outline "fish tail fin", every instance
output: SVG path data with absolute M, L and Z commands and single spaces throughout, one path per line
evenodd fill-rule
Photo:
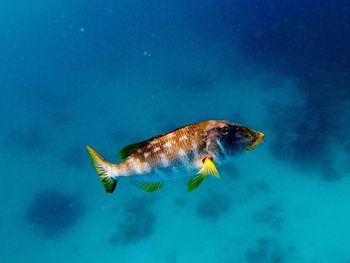
M 105 159 L 89 146 L 86 146 L 88 152 L 91 158 L 92 162 L 93 165 L 97 173 L 106 193 L 111 194 L 112 194 L 115 189 L 117 185 L 117 180 L 112 177 L 111 174 L 112 169 L 112 164 L 106 161 Z

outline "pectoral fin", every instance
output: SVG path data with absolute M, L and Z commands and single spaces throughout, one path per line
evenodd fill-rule
M 220 176 L 217 169 L 216 168 L 215 164 L 213 162 L 211 157 L 205 157 L 207 158 L 203 159 L 203 165 L 201 169 L 198 173 L 198 174 L 202 174 L 206 176 L 209 175 L 211 175 L 217 178 L 218 179 L 220 179 Z
M 203 165 L 199 172 L 193 177 L 190 179 L 187 185 L 188 185 L 188 192 L 190 192 L 198 188 L 203 181 L 207 175 L 211 175 L 218 179 L 220 179 L 220 176 L 213 162 L 211 157 L 207 157 L 203 159 Z
M 163 187 L 161 183 L 159 182 L 144 182 L 137 184 L 138 187 L 147 192 L 154 192 Z

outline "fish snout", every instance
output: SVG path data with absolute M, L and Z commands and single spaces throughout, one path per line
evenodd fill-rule
M 256 132 L 256 133 L 253 140 L 252 141 L 247 148 L 248 151 L 253 149 L 263 142 L 265 135 L 261 132 Z

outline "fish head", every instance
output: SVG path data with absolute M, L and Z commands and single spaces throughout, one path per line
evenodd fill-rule
M 211 135 L 207 138 L 210 138 L 213 142 L 215 141 L 218 148 L 220 148 L 227 154 L 233 155 L 237 153 L 242 152 L 253 149 L 257 146 L 262 142 L 264 138 L 264 134 L 262 133 L 238 124 L 227 121 L 218 121 L 215 127 L 211 127 L 211 129 L 207 132 Z M 211 145 L 215 145 L 215 143 L 210 143 Z

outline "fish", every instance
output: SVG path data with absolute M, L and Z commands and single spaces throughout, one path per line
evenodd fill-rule
M 173 179 L 188 177 L 187 190 L 190 192 L 198 188 L 208 175 L 221 179 L 217 168 L 230 161 L 238 154 L 243 152 L 250 151 L 254 149 L 263 142 L 264 137 L 263 133 L 233 122 L 225 120 L 208 120 L 184 126 L 164 134 L 156 136 L 146 140 L 126 146 L 119 151 L 121 162 L 117 164 L 111 163 L 105 160 L 102 156 L 89 146 L 85 146 L 91 158 L 92 162 L 106 193 L 112 194 L 116 188 L 118 180 L 129 179 L 140 188 L 147 192 L 154 192 L 162 188 L 164 182 Z

